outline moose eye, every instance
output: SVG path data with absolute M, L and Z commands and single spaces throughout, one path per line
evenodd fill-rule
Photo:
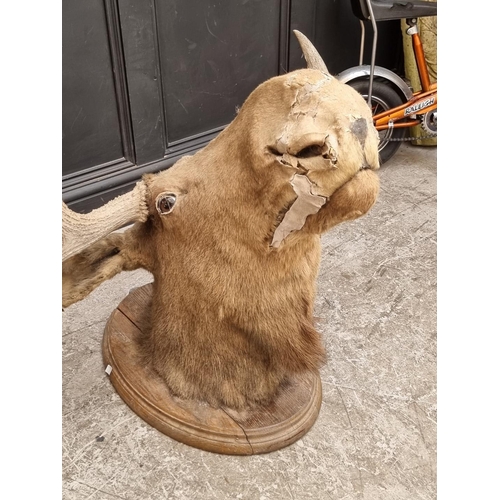
M 156 203 L 157 209 L 160 214 L 166 214 L 170 213 L 173 209 L 176 201 L 176 195 L 171 193 L 162 196 L 158 198 Z
M 296 155 L 299 158 L 308 158 L 322 155 L 323 153 L 323 146 L 321 146 L 317 144 L 313 144 L 313 145 L 308 146 L 299 151 Z

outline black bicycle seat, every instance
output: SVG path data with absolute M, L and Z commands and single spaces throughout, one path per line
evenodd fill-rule
M 371 3 L 372 8 L 375 21 L 384 21 L 388 20 L 401 19 L 425 17 L 437 15 L 437 2 L 429 2 L 421 0 L 415 0 L 407 1 L 401 0 L 397 1 L 385 0 L 351 0 L 351 6 L 355 16 L 362 20 L 370 20 L 370 12 L 367 4 Z

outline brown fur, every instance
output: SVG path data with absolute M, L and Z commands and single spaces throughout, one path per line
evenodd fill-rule
M 300 70 L 264 83 L 251 94 L 235 119 L 215 140 L 192 157 L 186 157 L 167 171 L 144 177 L 148 192 L 150 219 L 121 234 L 113 234 L 65 262 L 63 270 L 63 287 L 65 306 L 81 299 L 99 284 L 122 270 L 144 267 L 154 274 L 154 289 L 151 313 L 151 329 L 143 343 L 147 360 L 175 394 L 185 398 L 197 398 L 212 404 L 238 408 L 269 401 L 290 374 L 315 370 L 325 361 L 325 353 L 320 336 L 313 326 L 313 308 L 320 255 L 320 234 L 343 221 L 357 218 L 367 212 L 376 200 L 379 180 L 374 172 L 378 167 L 377 135 L 371 123 L 371 114 L 360 95 L 331 77 L 315 70 Z M 315 215 L 309 215 L 304 226 L 288 235 L 276 249 L 270 246 L 275 229 L 297 196 L 289 182 L 296 173 L 307 176 L 314 185 L 315 192 L 328 200 Z M 177 197 L 173 212 L 160 216 L 154 201 L 162 193 L 174 193 Z M 308 145 L 323 146 L 323 153 L 310 156 L 303 153 Z M 295 167 L 283 161 L 283 154 L 294 156 L 299 164 Z M 330 154 L 320 142 L 326 139 L 333 148 Z M 361 119 L 366 120 L 366 128 L 353 125 Z

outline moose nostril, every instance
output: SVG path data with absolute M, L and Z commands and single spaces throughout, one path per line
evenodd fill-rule
M 322 145 L 314 144 L 306 147 L 299 151 L 296 156 L 299 158 L 308 158 L 322 155 L 324 149 Z
M 268 152 L 276 156 L 279 156 L 283 153 L 281 153 L 275 148 L 270 146 L 268 147 L 267 148 Z

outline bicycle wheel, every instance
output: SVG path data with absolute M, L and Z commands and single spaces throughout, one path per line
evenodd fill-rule
M 403 104 L 403 100 L 393 88 L 386 84 L 379 81 L 373 81 L 371 105 L 372 103 L 372 114 L 374 115 Z M 385 130 L 379 131 L 379 136 L 380 140 L 378 149 L 379 149 L 380 160 L 382 164 L 388 161 L 394 155 L 401 145 L 402 141 L 396 141 L 393 139 L 404 139 L 407 129 L 405 128 L 394 128 Z M 367 100 L 369 88 L 369 80 L 356 80 L 347 84 L 357 91 Z

